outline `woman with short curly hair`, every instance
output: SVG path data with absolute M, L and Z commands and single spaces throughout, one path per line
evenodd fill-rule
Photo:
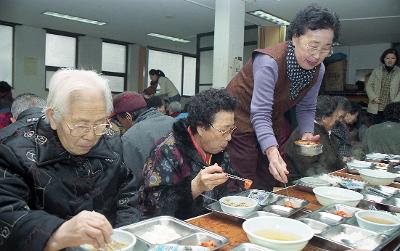
M 142 204 L 141 208 L 145 217 L 152 217 L 158 215 L 169 215 L 183 219 L 204 213 L 204 205 L 212 202 L 209 198 L 219 199 L 228 192 L 227 186 L 233 182 L 228 182 L 227 173 L 233 173 L 228 156 L 224 151 L 236 127 L 234 123 L 234 111 L 237 101 L 224 90 L 210 89 L 198 94 L 192 98 L 188 108 L 188 118 L 177 121 L 173 127 L 173 132 L 160 142 L 151 153 L 144 167 L 143 174 L 145 181 L 141 189 Z M 237 190 L 237 185 L 231 187 Z M 204 193 L 206 197 L 200 195 Z

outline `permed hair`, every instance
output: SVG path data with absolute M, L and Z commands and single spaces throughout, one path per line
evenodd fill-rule
M 216 113 L 223 111 L 228 112 L 234 112 L 236 105 L 236 99 L 229 94 L 225 89 L 218 89 L 210 88 L 212 89 L 205 90 L 197 94 L 192 98 L 188 107 L 188 116 L 187 120 L 193 132 L 193 133 L 197 133 L 197 126 L 202 126 L 207 129 L 209 128 L 214 121 Z
M 304 9 L 298 12 L 293 20 L 290 24 L 287 31 L 287 39 L 290 40 L 294 37 L 298 37 L 305 34 L 309 30 L 332 29 L 334 33 L 334 37 L 333 40 L 334 42 L 338 41 L 340 29 L 340 22 L 338 17 L 335 13 L 330 10 L 326 8 L 322 8 L 315 4 L 311 4 Z
M 317 121 L 321 121 L 323 117 L 329 117 L 333 115 L 337 108 L 337 104 L 333 97 L 332 96 L 322 95 L 320 96 L 318 96 L 317 101 L 316 107 L 315 118 Z
M 382 54 L 380 58 L 380 62 L 383 64 L 385 64 L 384 59 L 387 55 L 388 54 L 394 54 L 396 58 L 395 66 L 396 65 L 397 65 L 399 61 L 398 61 L 399 59 L 397 50 L 393 48 L 388 48 L 390 49 L 386 49 Z
M 108 80 L 99 75 L 95 71 L 71 69 L 60 69 L 52 77 L 50 81 L 49 93 L 47 99 L 47 106 L 43 109 L 47 119 L 47 109 L 53 109 L 55 113 L 55 117 L 56 121 L 60 121 L 62 116 L 69 112 L 69 99 L 72 94 L 77 91 L 86 91 L 89 93 L 95 89 L 99 90 L 103 93 L 105 102 L 107 115 L 110 115 L 113 110 L 112 95 L 108 84 Z

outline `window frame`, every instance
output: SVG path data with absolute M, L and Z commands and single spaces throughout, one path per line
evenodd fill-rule
M 103 71 L 103 69 L 101 69 L 102 75 L 119 77 L 123 77 L 124 78 L 124 82 L 123 91 L 127 91 L 127 87 L 128 69 L 128 55 L 129 55 L 128 51 L 129 47 L 128 48 L 129 43 L 103 38 L 102 41 L 102 45 L 103 47 L 103 42 L 106 43 L 116 44 L 125 46 L 125 73 L 113 72 L 107 71 Z M 117 94 L 122 92 L 118 92 L 112 91 L 113 94 Z
M 15 59 L 15 26 L 19 24 L 0 20 L 0 25 L 8 26 L 12 28 L 12 41 L 11 43 L 12 47 L 11 54 L 12 52 L 11 59 L 11 83 L 7 83 L 12 87 L 10 88 L 14 89 L 14 77 L 15 69 L 14 65 Z
M 78 57 L 79 51 L 78 53 L 79 45 L 79 39 L 78 41 L 79 36 L 82 36 L 82 34 L 74 33 L 50 29 L 43 29 L 46 31 L 46 35 L 49 34 L 51 34 L 61 36 L 72 37 L 76 39 L 75 48 L 75 64 L 74 69 L 76 69 L 78 64 Z M 49 89 L 47 86 L 47 81 L 46 83 L 47 75 L 47 71 L 50 71 L 55 72 L 60 69 L 66 67 L 52 66 L 47 66 L 45 61 L 45 90 L 48 91 Z M 45 51 L 45 59 L 46 57 L 46 49 Z
M 193 96 L 187 95 L 183 95 L 184 75 L 184 64 L 185 66 L 184 60 L 185 62 L 184 57 L 191 57 L 195 59 L 196 61 L 196 69 L 197 67 L 197 61 L 198 63 L 197 56 L 194 54 L 193 54 L 182 52 L 166 49 L 159 48 L 155 47 L 148 46 L 147 49 L 147 60 L 146 64 L 147 64 L 146 78 L 145 82 L 148 83 L 149 76 L 148 71 L 150 70 L 149 67 L 148 63 L 149 61 L 149 51 L 152 50 L 156 51 L 169 53 L 179 55 L 182 57 L 181 77 L 180 89 L 181 97 L 191 97 Z M 197 72 L 195 72 L 195 81 L 197 78 Z

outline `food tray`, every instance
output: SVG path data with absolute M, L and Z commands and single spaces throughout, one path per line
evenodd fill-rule
M 367 187 L 361 192 L 364 196 L 364 200 L 368 201 L 375 204 L 375 206 L 390 212 L 400 213 L 400 189 L 386 186 L 375 186 L 371 187 Z
M 243 243 L 239 245 L 232 249 L 230 250 L 233 251 L 273 251 L 273 250 L 257 245 L 250 243 Z
M 209 250 L 215 250 L 220 248 L 227 244 L 230 241 L 225 237 L 206 230 L 183 221 L 170 216 L 161 216 L 153 218 L 129 225 L 119 228 L 132 233 L 137 237 L 137 242 L 133 249 L 136 251 L 142 251 L 150 249 L 153 246 L 158 244 L 156 243 L 152 243 L 151 240 L 144 238 L 143 235 L 153 230 L 155 226 L 160 225 L 167 227 L 175 231 L 180 237 L 163 243 L 157 243 L 160 244 L 175 244 L 187 246 L 199 246 L 201 242 L 204 242 L 212 240 L 217 247 Z
M 296 186 L 297 189 L 308 192 L 312 192 L 315 187 L 322 186 L 332 186 L 332 184 L 324 180 L 320 179 L 316 177 L 304 177 L 294 182 Z
M 311 213 L 300 218 L 299 220 L 308 225 L 313 229 L 315 235 L 311 242 L 313 245 L 330 250 L 364 249 L 371 250 L 380 250 L 400 235 L 400 228 L 388 235 L 382 234 L 372 231 L 364 229 L 359 226 L 355 217 L 356 212 L 362 209 L 370 209 L 374 205 L 366 201 L 362 201 L 357 207 L 353 207 L 340 204 L 331 205 L 323 207 Z
M 300 199 L 293 197 L 289 197 L 271 192 L 265 192 L 270 194 L 268 196 L 262 205 L 259 204 L 255 211 L 248 214 L 249 215 L 242 216 L 230 214 L 223 211 L 222 210 L 219 202 L 214 202 L 206 206 L 206 208 L 214 213 L 227 218 L 238 221 L 242 221 L 250 218 L 263 215 L 260 211 L 278 215 L 284 217 L 289 217 L 300 211 L 304 210 L 304 207 L 310 203 L 306 200 Z M 239 196 L 248 197 L 252 191 L 263 191 L 259 190 L 251 189 L 237 194 L 235 195 Z M 292 208 L 284 206 L 284 202 L 288 200 L 297 206 L 297 208 Z

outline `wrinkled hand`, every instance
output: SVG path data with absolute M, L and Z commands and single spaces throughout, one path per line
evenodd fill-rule
M 216 164 L 214 164 L 214 165 L 206 167 L 200 171 L 197 175 L 192 181 L 192 192 L 193 198 L 195 198 L 200 194 L 206 191 L 210 191 L 211 190 L 215 187 L 226 182 L 228 178 L 226 174 L 227 173 L 224 173 L 222 168 Z
M 305 133 L 304 133 L 301 139 L 304 140 L 308 140 L 316 142 L 318 142 L 320 138 L 320 135 L 314 135 L 311 133 L 307 132 Z
M 78 214 L 69 220 L 63 223 L 53 234 L 50 238 L 44 250 L 47 251 L 60 250 L 69 247 L 75 247 L 79 246 L 83 244 L 88 244 L 92 245 L 97 248 L 104 247 L 106 243 L 108 243 L 111 241 L 112 227 L 106 217 L 99 213 L 87 211 L 83 211 Z
M 283 183 L 287 183 L 288 181 L 287 176 L 288 172 L 286 164 L 282 158 L 277 147 L 275 146 L 271 146 L 273 147 L 269 147 L 266 151 L 266 154 L 269 161 L 269 170 L 275 179 Z

